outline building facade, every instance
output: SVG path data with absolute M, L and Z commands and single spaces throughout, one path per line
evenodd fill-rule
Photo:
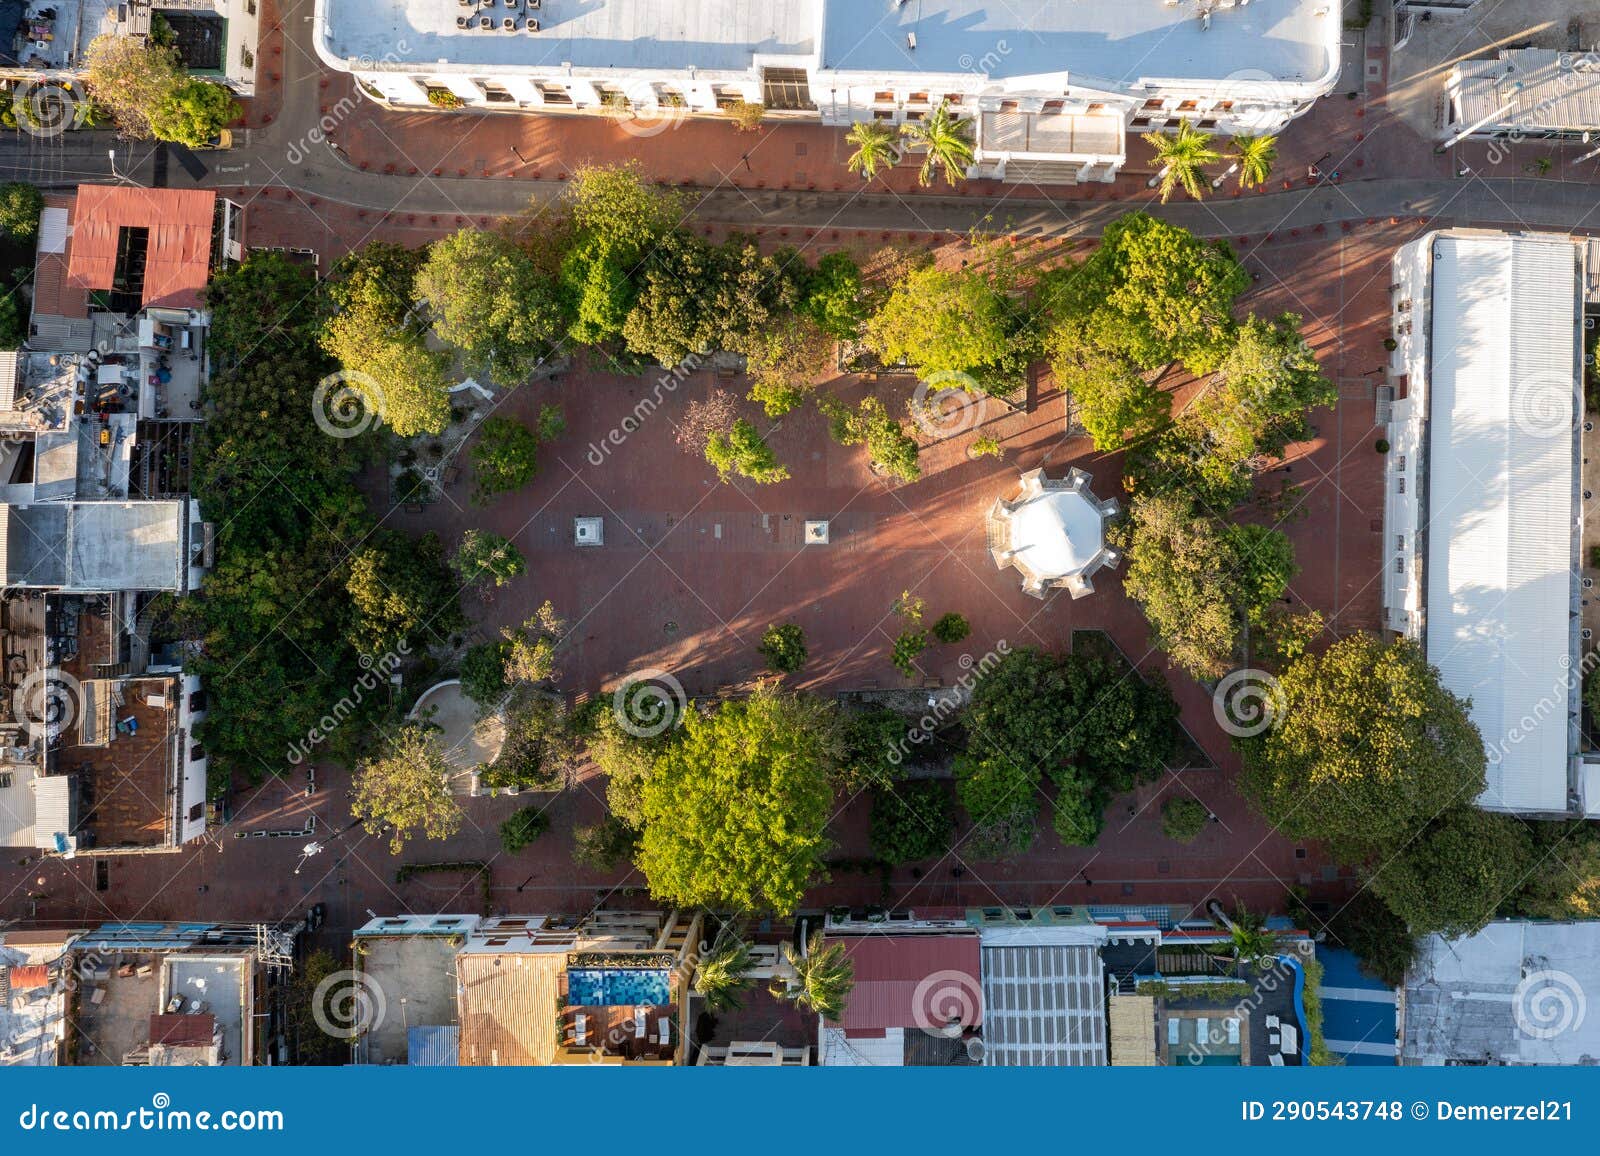
M 1036 0 L 1019 6 L 967 0 L 792 0 L 708 0 L 690 5 L 663 0 L 458 0 L 454 6 L 429 0 L 315 0 L 315 47 L 327 66 L 354 74 L 366 96 L 392 107 L 609 114 L 637 122 L 642 136 L 689 116 L 718 114 L 739 105 L 761 105 L 767 116 L 845 126 L 866 120 L 897 124 L 923 118 L 942 103 L 973 126 L 977 151 L 973 175 L 1061 183 L 1111 180 L 1124 161 L 1127 134 L 1174 128 L 1184 120 L 1223 134 L 1274 133 L 1333 89 L 1340 72 L 1339 6 L 1315 0 Z

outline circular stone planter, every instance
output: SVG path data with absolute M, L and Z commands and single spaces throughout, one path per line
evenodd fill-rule
M 498 758 L 505 741 L 504 721 L 498 713 L 478 718 L 478 705 L 463 692 L 459 679 L 450 679 L 436 684 L 423 693 L 407 717 L 412 720 L 427 721 L 438 728 L 446 760 L 453 770 L 452 787 L 457 793 L 478 794 L 477 771 L 479 767 L 492 763 Z

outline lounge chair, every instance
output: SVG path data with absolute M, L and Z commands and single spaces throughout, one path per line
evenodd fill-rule
M 1282 1055 L 1277 1053 L 1271 1053 L 1268 1058 L 1270 1066 L 1285 1066 Z
M 1169 1046 L 1176 1047 L 1181 1043 L 1181 1019 L 1176 1016 L 1170 1016 L 1167 1021 L 1168 1030 L 1167 1039 Z
M 1281 1021 L 1277 1015 L 1267 1015 L 1265 1018 L 1265 1025 L 1269 1031 L 1279 1029 Z
M 1279 1030 L 1273 1030 L 1268 1032 L 1268 1042 L 1271 1047 L 1275 1049 L 1281 1048 L 1281 1038 Z
M 671 1040 L 671 1021 L 666 1017 L 662 1017 L 658 1022 L 658 1042 L 660 1046 L 666 1047 L 670 1046 Z
M 1285 1024 L 1280 1029 L 1282 1042 L 1281 1049 L 1284 1054 L 1292 1056 L 1298 1055 L 1298 1029 L 1294 1026 Z
M 634 1035 L 635 1039 L 643 1039 L 646 1034 L 646 1009 L 642 1005 L 636 1007 L 634 1011 Z
M 1240 1023 L 1238 1019 L 1229 1017 L 1225 1022 L 1227 1042 L 1230 1045 L 1238 1045 L 1240 1042 Z
M 1196 1041 L 1203 1047 L 1212 1043 L 1210 1035 L 1210 1022 L 1208 1017 L 1199 1017 L 1196 1021 Z
M 587 1015 L 579 1013 L 574 1015 L 573 1022 L 574 1042 L 576 1046 L 586 1046 L 587 1040 Z

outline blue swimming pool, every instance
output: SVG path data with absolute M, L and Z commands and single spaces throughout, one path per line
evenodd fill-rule
M 608 1007 L 634 1005 L 663 1006 L 671 1003 L 669 973 L 666 969 L 569 969 L 567 973 L 568 993 L 567 1002 L 568 1006 L 585 1006 Z

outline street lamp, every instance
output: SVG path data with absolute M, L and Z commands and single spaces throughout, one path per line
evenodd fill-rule
M 1166 176 L 1170 170 L 1170 164 L 1163 167 L 1160 171 L 1147 180 L 1147 188 L 1155 188 Z
M 1211 188 L 1215 190 L 1219 189 L 1227 178 L 1238 170 L 1239 166 L 1237 162 L 1234 162 L 1221 174 L 1211 181 Z

